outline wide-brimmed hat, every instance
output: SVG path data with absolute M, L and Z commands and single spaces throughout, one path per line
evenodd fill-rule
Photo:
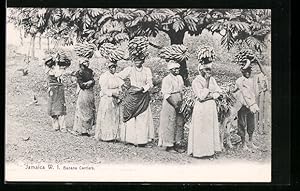
M 181 65 L 173 60 L 171 60 L 167 63 L 167 67 L 169 70 L 175 68 L 179 68 L 180 66 Z

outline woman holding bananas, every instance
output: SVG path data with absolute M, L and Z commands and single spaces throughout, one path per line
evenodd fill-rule
M 148 147 L 152 147 L 149 143 L 153 140 L 154 136 L 154 130 L 152 114 L 150 106 L 150 96 L 149 89 L 153 87 L 152 77 L 152 73 L 150 68 L 143 66 L 147 54 L 145 46 L 148 40 L 144 37 L 136 37 L 129 42 L 129 53 L 130 57 L 133 62 L 133 66 L 129 66 L 119 73 L 117 75 L 122 79 L 129 78 L 131 85 L 123 100 L 123 108 L 122 112 L 123 118 L 123 124 L 120 131 L 121 137 L 121 141 L 133 144 L 137 146 Z
M 159 139 L 158 146 L 162 146 L 166 148 L 166 151 L 171 152 L 177 152 L 181 153 L 185 151 L 180 147 L 180 143 L 183 139 L 184 127 L 183 129 L 184 123 L 183 115 L 179 113 L 181 107 L 182 99 L 182 95 L 184 86 L 184 82 L 182 78 L 179 74 L 180 64 L 172 60 L 168 62 L 168 69 L 170 70 L 170 74 L 165 77 L 162 81 L 162 87 L 161 91 L 164 97 L 163 102 L 160 118 L 159 135 Z
M 97 120 L 95 132 L 95 137 L 97 140 L 108 141 L 119 140 L 119 130 L 121 121 L 120 120 L 120 99 L 119 99 L 121 88 L 124 83 L 124 81 L 115 75 L 116 70 L 117 66 L 117 62 L 109 61 L 107 63 L 108 70 L 100 76 L 99 83 L 101 89 L 100 94 L 100 99 L 97 116 Z

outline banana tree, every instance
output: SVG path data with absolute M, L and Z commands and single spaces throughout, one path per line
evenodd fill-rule
M 134 15 L 134 19 L 127 23 L 126 27 L 127 26 L 133 35 L 142 35 L 151 36 L 155 37 L 160 31 L 166 33 L 170 39 L 171 44 L 183 44 L 185 34 L 188 33 L 191 35 L 200 35 L 203 30 L 212 22 L 212 16 L 214 13 L 214 11 L 209 9 L 136 9 L 132 11 L 132 15 Z M 187 69 L 186 60 L 180 62 L 180 74 L 183 78 L 186 86 L 190 86 L 190 82 L 188 78 L 188 71 Z

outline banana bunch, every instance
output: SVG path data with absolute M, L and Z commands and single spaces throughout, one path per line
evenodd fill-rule
M 140 57 L 140 56 L 144 56 L 148 55 L 148 48 L 149 42 L 147 37 L 141 36 L 136 36 L 138 37 L 134 37 L 131 41 L 130 39 L 128 47 L 129 49 L 129 54 L 131 58 Z
M 259 62 L 258 61 L 254 53 L 251 49 L 244 49 L 246 50 L 242 50 L 238 52 L 235 56 L 235 62 L 241 65 L 242 66 L 246 65 L 245 64 L 246 59 L 250 60 L 252 66 L 255 63 Z
M 231 109 L 236 101 L 236 99 L 233 94 L 229 91 L 223 91 L 220 96 L 215 100 L 217 108 L 218 116 L 218 118 L 219 122 L 223 123 L 224 119 L 228 116 Z
M 194 95 L 191 87 L 184 89 L 183 94 L 183 101 L 181 106 L 180 109 L 179 113 L 183 114 L 183 115 L 185 122 L 190 122 L 194 106 L 195 102 L 195 97 Z
M 94 51 L 98 50 L 97 49 L 96 45 L 95 45 L 92 43 L 77 43 L 74 47 L 75 52 L 78 56 L 83 57 L 90 59 L 94 54 Z
M 188 50 L 186 46 L 182 45 L 172 45 L 170 46 L 164 47 L 160 50 L 159 55 L 162 58 L 168 60 L 174 60 L 178 62 L 180 62 L 188 59 L 189 55 L 188 56 L 187 50 Z
M 120 60 L 124 59 L 125 52 L 124 51 L 120 49 L 116 46 L 110 43 L 105 43 L 101 45 L 99 49 L 100 54 L 105 58 L 113 62 L 116 62 Z
M 71 65 L 71 61 L 67 56 L 65 52 L 61 51 L 59 51 L 56 56 L 56 60 L 58 65 L 60 66 L 64 66 L 69 67 Z
M 212 62 L 215 58 L 215 53 L 212 47 L 206 46 L 199 48 L 197 56 L 198 61 L 203 64 L 206 64 Z

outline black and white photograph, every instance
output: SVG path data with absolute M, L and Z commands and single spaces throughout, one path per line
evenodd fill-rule
M 271 183 L 272 141 L 271 98 L 272 94 L 271 25 L 271 9 L 170 8 L 68 8 L 6 7 L 5 116 L 5 181 L 32 182 L 40 181 L 45 182 L 254 182 Z

